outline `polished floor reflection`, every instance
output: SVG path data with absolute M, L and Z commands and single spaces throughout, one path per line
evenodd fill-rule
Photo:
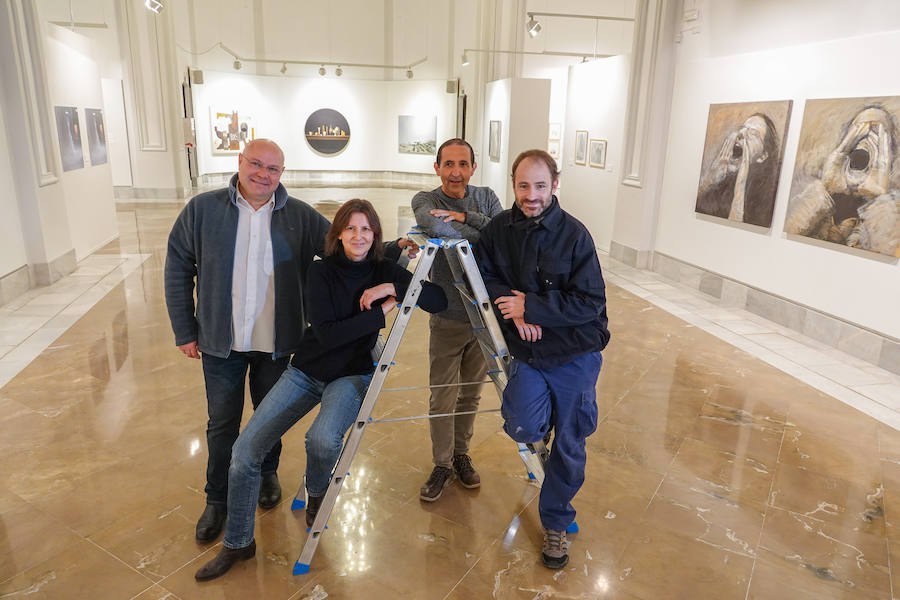
M 609 308 L 612 336 L 597 389 L 602 423 L 589 441 L 587 481 L 575 501 L 581 532 L 571 536 L 571 562 L 557 573 L 541 566 L 537 494 L 495 412 L 478 417 L 472 455 L 484 483 L 477 491 L 451 485 L 438 502 L 426 505 L 418 500 L 418 489 L 432 467 L 426 419 L 371 424 L 308 575 L 294 577 L 290 571 L 305 538 L 304 514 L 289 509 L 304 470 L 303 435 L 314 414 L 287 433 L 280 474 L 288 497 L 275 509 L 258 512 L 257 558 L 237 565 L 223 578 L 199 585 L 192 573 L 218 552 L 222 540 L 203 546 L 194 541 L 194 525 L 204 505 L 205 402 L 199 362 L 183 358 L 174 347 L 163 300 L 162 279 L 166 237 L 178 206 L 121 205 L 120 239 L 94 256 L 95 266 L 118 260 L 135 267 L 86 306 L 82 316 L 19 368 L 0 392 L 0 440 L 5 462 L 0 474 L 0 598 L 279 599 L 365 598 L 454 599 L 612 598 L 621 599 L 890 599 L 900 559 L 900 432 L 868 415 L 717 336 L 696 319 L 659 300 L 666 290 L 648 278 L 642 292 L 628 272 L 610 277 Z M 426 384 L 427 319 L 418 313 L 391 372 L 391 387 L 414 387 Z M 384 394 L 374 412 L 384 419 L 426 414 L 427 392 L 415 388 Z M 383 190 L 371 192 L 390 232 L 404 219 L 397 209 L 412 193 Z M 748 318 L 737 326 L 753 337 L 781 333 Z M 859 385 L 898 386 L 896 378 L 864 370 L 870 377 Z M 497 396 L 488 389 L 482 408 L 498 408 Z M 318 204 L 326 214 L 335 203 Z

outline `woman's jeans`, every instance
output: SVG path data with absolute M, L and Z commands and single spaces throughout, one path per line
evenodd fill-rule
M 228 483 L 228 516 L 224 540 L 224 547 L 235 549 L 248 546 L 254 538 L 254 520 L 261 479 L 261 465 L 268 452 L 293 425 L 321 402 L 321 408 L 306 436 L 307 465 L 306 472 L 306 487 L 310 496 L 323 496 L 327 490 L 332 471 L 341 451 L 344 434 L 354 422 L 371 379 L 372 375 L 356 375 L 343 377 L 326 384 L 309 376 L 289 364 L 283 374 L 258 407 L 233 446 Z

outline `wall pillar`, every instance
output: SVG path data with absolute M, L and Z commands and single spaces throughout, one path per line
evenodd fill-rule
M 55 123 L 49 97 L 40 21 L 33 2 L 26 0 L 9 0 L 0 6 L 0 103 L 4 116 L 6 139 L 0 142 L 7 148 L 12 180 L 8 188 L 14 200 L 21 227 L 29 285 L 35 284 L 48 285 L 75 269 L 75 256 L 60 176 L 59 152 L 53 130 Z M 8 274 L 19 278 L 16 288 L 21 288 L 24 271 L 19 267 Z M 0 244 L 14 244 L 18 241 L 4 238 Z M 0 297 L 0 301 L 11 299 Z
M 181 84 L 186 74 L 179 73 L 175 53 L 176 45 L 172 10 L 164 10 L 157 14 L 147 10 L 141 4 L 125 0 L 119 0 L 116 6 L 124 77 L 124 90 L 133 184 L 132 190 L 117 190 L 118 197 L 134 197 L 167 199 L 187 197 L 190 193 L 190 182 L 182 132 L 184 113 Z
M 616 207 L 610 252 L 612 257 L 632 266 L 646 268 L 650 266 L 654 245 L 660 192 L 665 163 L 665 154 L 674 77 L 675 33 L 682 4 L 681 0 L 637 0 L 627 111 L 624 136 L 625 146 L 622 162 L 621 179 L 617 189 Z

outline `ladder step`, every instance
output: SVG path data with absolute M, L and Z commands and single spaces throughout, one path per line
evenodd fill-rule
M 483 328 L 479 328 L 472 331 L 474 337 L 490 352 L 495 356 L 500 356 L 496 348 L 492 337 L 487 329 Z
M 454 286 L 458 291 L 463 298 L 473 305 L 477 304 L 477 300 L 471 295 L 468 288 L 465 283 L 458 282 L 454 282 Z

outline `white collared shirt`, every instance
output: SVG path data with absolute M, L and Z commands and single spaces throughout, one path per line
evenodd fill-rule
M 265 205 L 255 211 L 238 190 L 236 203 L 239 209 L 239 218 L 235 243 L 232 291 L 232 319 L 233 337 L 232 350 L 245 352 L 249 351 L 274 352 L 274 281 L 273 252 L 271 238 L 271 219 L 274 208 L 274 193 Z

